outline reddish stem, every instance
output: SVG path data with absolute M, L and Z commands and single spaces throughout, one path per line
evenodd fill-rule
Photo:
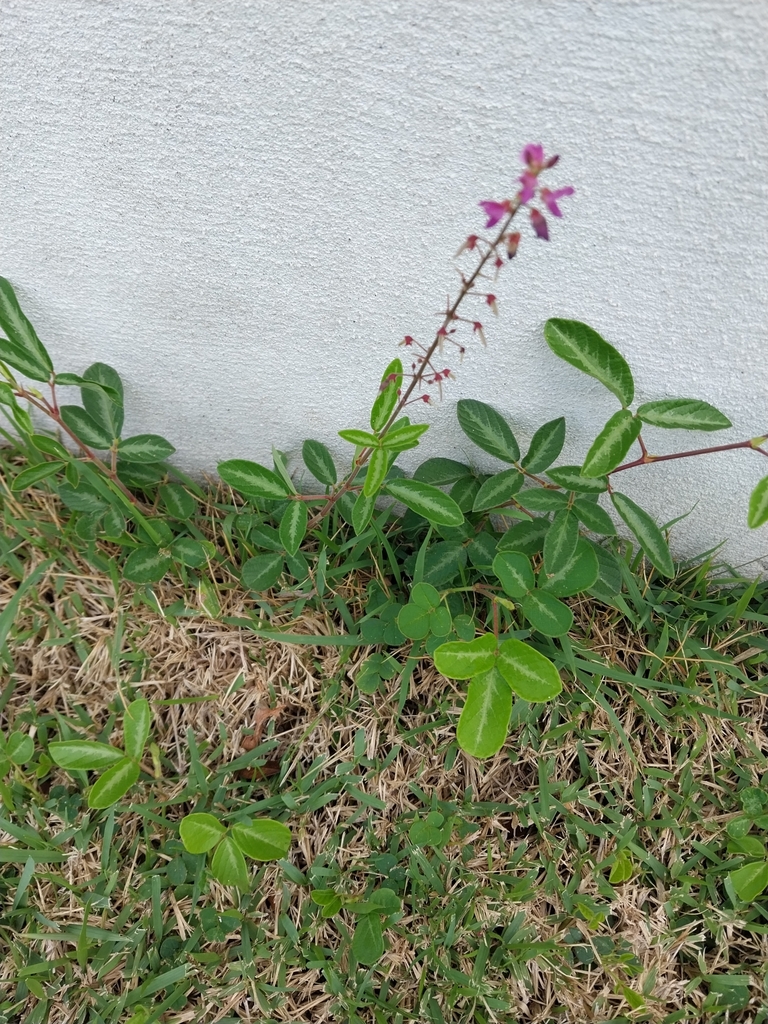
M 751 439 L 746 441 L 733 443 L 664 455 L 649 455 L 645 450 L 643 456 L 620 466 L 611 471 L 610 475 L 642 465 L 652 463 L 707 454 L 716 452 L 746 448 L 754 450 L 768 457 L 768 452 L 752 442 L 756 439 Z
M 452 305 L 447 308 L 441 325 L 436 332 L 434 340 L 424 354 L 422 363 L 414 374 L 411 380 L 382 431 L 381 436 L 386 434 L 410 399 L 413 392 L 422 379 L 430 365 L 430 361 L 446 336 L 446 329 L 454 319 L 457 310 L 472 288 L 488 261 L 494 254 L 520 207 L 520 202 L 516 199 L 512 203 L 509 215 L 504 221 L 494 242 L 489 244 L 488 249 L 469 278 L 462 277 L 462 285 L 457 296 Z M 356 475 L 369 458 L 373 449 L 368 448 L 362 451 L 349 476 L 335 493 L 330 496 L 325 505 L 312 519 L 308 525 L 308 530 L 312 530 L 331 510 L 338 499 L 349 490 Z

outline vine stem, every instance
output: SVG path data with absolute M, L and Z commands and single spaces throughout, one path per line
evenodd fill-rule
M 16 393 L 18 397 L 23 398 L 33 406 L 54 421 L 61 430 L 67 434 L 83 453 L 87 459 L 96 465 L 106 477 L 115 483 L 136 508 L 141 508 L 141 504 L 124 484 L 118 478 L 116 469 L 110 469 L 67 425 L 61 417 L 58 406 L 54 407 L 42 396 L 38 397 L 30 393 L 24 387 L 19 387 Z
M 381 432 L 381 436 L 385 436 L 395 422 L 430 366 L 430 362 L 444 340 L 446 330 L 455 318 L 457 311 L 481 274 L 489 259 L 497 254 L 497 250 L 512 221 L 520 208 L 519 198 L 511 202 L 510 211 L 492 243 L 488 243 L 488 248 L 469 278 L 462 278 L 462 285 L 454 302 L 447 310 L 431 344 L 423 357 L 420 365 Z M 373 448 L 366 448 L 359 455 L 350 474 L 336 492 L 330 496 L 323 508 L 319 510 L 308 524 L 308 530 L 314 529 L 330 512 L 341 496 L 349 491 L 356 476 L 371 456 Z
M 622 465 L 611 471 L 609 476 L 622 471 L 642 465 L 707 454 L 716 452 L 747 448 L 754 450 L 768 457 L 768 452 L 759 446 L 768 439 L 768 435 L 744 441 L 663 455 L 649 455 L 643 444 L 643 456 Z

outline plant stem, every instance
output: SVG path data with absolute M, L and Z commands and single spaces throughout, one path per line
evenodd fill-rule
M 768 457 L 768 452 L 759 446 L 763 441 L 768 440 L 768 436 L 761 438 L 755 438 L 745 441 L 664 455 L 650 455 L 642 445 L 643 455 L 639 458 L 624 464 L 611 471 L 608 475 L 612 475 L 616 473 L 642 465 L 658 462 L 707 454 L 717 452 L 745 448 L 754 450 Z
M 80 449 L 88 460 L 95 464 L 107 478 L 113 482 L 137 508 L 141 508 L 141 504 L 130 491 L 119 479 L 115 470 L 110 469 L 66 424 L 61 417 L 59 410 L 55 408 L 44 398 L 38 399 L 21 387 L 18 392 L 18 396 L 23 398 L 54 421 L 61 430 L 67 434 Z
M 426 351 L 421 363 L 382 431 L 380 436 L 384 436 L 389 431 L 427 371 L 431 360 L 444 338 L 446 329 L 455 318 L 457 310 L 472 288 L 491 256 L 496 255 L 498 247 L 520 207 L 520 202 L 516 199 L 512 203 L 511 209 L 496 237 L 480 260 L 471 276 L 463 280 L 458 294 L 452 305 L 447 309 L 441 325 L 436 332 L 434 340 Z M 349 490 L 357 474 L 371 456 L 373 449 L 367 448 L 360 453 L 349 475 L 336 492 L 328 497 L 327 502 L 308 524 L 308 530 L 313 530 L 323 518 L 329 514 L 337 500 Z

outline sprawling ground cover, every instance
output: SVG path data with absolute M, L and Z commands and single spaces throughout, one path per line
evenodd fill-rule
M 216 590 L 192 590 L 172 578 L 145 588 L 122 582 L 109 544 L 82 555 L 67 512 L 42 490 L 15 495 L 2 488 L 0 635 L 2 728 L 31 736 L 35 752 L 21 764 L 6 763 L 0 817 L 0 1020 L 30 1024 L 82 1022 L 430 1022 L 767 1021 L 768 896 L 740 900 L 729 876 L 762 855 L 737 851 L 740 831 L 761 842 L 761 792 L 767 793 L 768 585 L 730 578 L 708 581 L 706 567 L 687 566 L 670 582 L 631 573 L 627 554 L 623 596 L 610 604 L 570 599 L 576 619 L 561 665 L 565 691 L 551 704 L 515 706 L 509 744 L 491 761 L 478 762 L 458 750 L 454 730 L 462 687 L 398 650 L 399 669 L 371 694 L 359 686 L 359 668 L 373 647 L 289 644 L 266 638 L 234 622 L 276 607 L 270 626 L 313 638 L 349 632 L 387 576 L 373 563 L 330 578 L 325 611 L 287 589 L 260 604 L 223 570 L 215 573 Z M 208 878 L 204 856 L 184 852 L 177 822 L 192 810 L 210 810 L 227 823 L 243 813 L 280 818 L 292 828 L 293 844 L 286 860 L 254 868 L 252 889 L 243 895 Z M 150 699 L 155 717 L 141 782 L 110 811 L 89 811 L 83 794 L 92 778 L 57 769 L 45 754 L 50 741 L 76 736 L 120 742 L 121 710 L 137 696 Z M 400 910 L 382 915 L 386 950 L 370 966 L 360 963 L 350 940 L 362 917 L 343 903 L 383 885 L 401 898 Z M 228 545 L 213 499 L 197 524 L 223 549 Z M 342 898 L 328 907 L 328 889 Z

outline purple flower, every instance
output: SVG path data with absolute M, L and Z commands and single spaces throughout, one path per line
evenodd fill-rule
M 530 171 L 525 171 L 518 179 L 523 186 L 519 194 L 519 201 L 522 206 L 527 203 L 534 197 L 537 184 L 537 178 L 535 174 Z
M 525 164 L 532 170 L 542 168 L 544 161 L 544 156 L 543 147 L 539 144 L 529 144 L 525 146 L 520 155 L 521 161 Z
M 495 225 L 511 212 L 511 205 L 508 199 L 501 203 L 494 201 L 483 201 L 478 204 L 483 208 L 488 219 L 485 227 L 489 228 Z
M 530 217 L 532 226 L 537 237 L 543 240 L 549 241 L 548 227 L 545 217 L 537 209 L 533 208 L 530 212 Z
M 574 194 L 574 187 L 568 186 L 551 192 L 548 188 L 541 188 L 540 193 L 541 200 L 552 214 L 557 217 L 562 217 L 562 213 L 556 201 L 562 197 Z

